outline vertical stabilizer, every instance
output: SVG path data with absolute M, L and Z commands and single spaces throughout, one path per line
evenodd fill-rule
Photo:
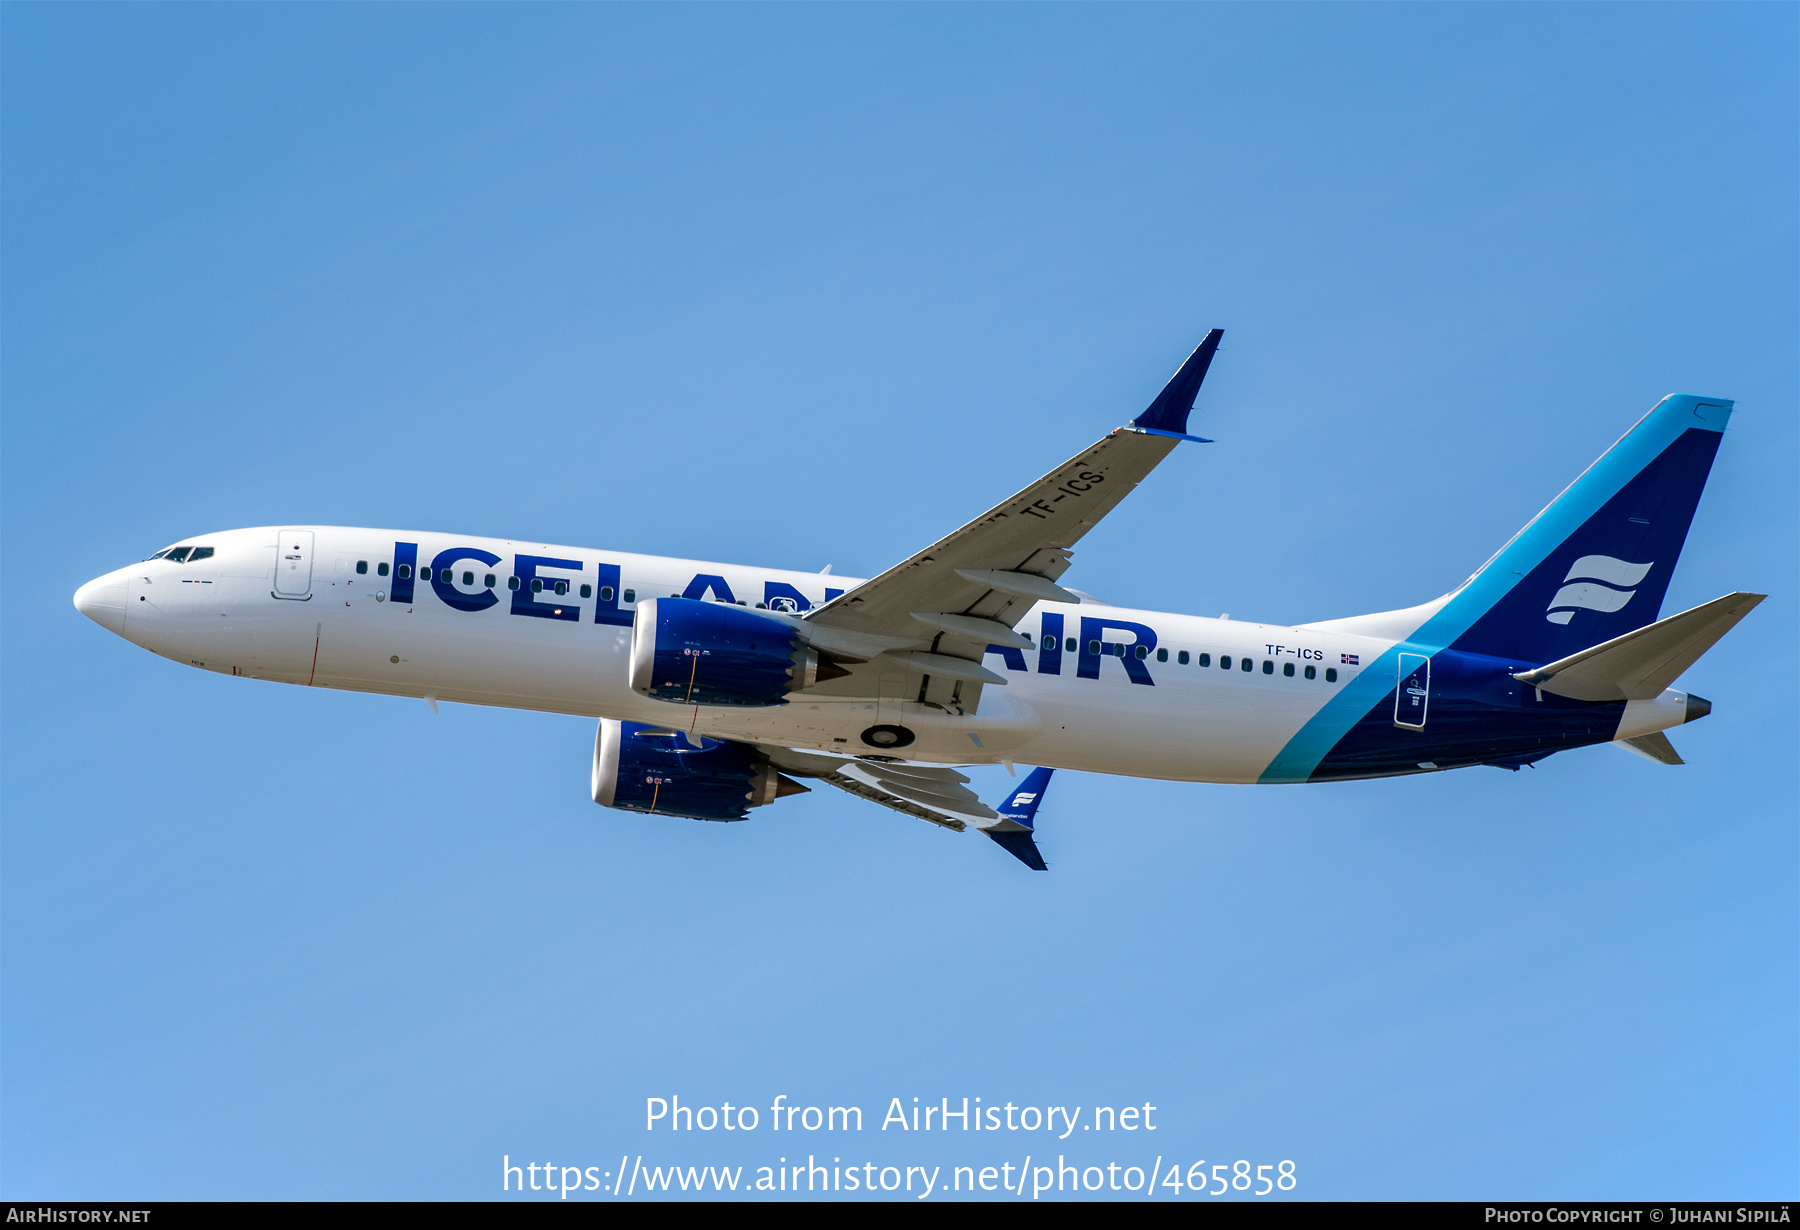
M 1667 396 L 1453 593 L 1417 608 L 1309 626 L 1395 638 L 1396 643 L 1377 660 L 1369 662 L 1294 735 L 1259 776 L 1262 782 L 1306 782 L 1344 736 L 1393 692 L 1401 654 L 1432 656 L 1445 648 L 1536 666 L 1558 662 L 1655 622 L 1732 409 L 1728 399 L 1683 395 Z
M 1413 638 L 1473 652 L 1528 662 L 1550 662 L 1655 622 L 1731 412 L 1730 400 L 1675 394 L 1662 401 L 1477 572 Z

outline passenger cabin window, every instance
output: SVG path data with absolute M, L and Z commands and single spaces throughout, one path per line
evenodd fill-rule
M 623 593 L 623 601 L 629 604 L 636 601 L 635 589 L 626 589 Z
M 377 564 L 377 576 L 385 577 L 389 575 L 389 565 L 385 561 Z
M 1068 637 L 1065 642 L 1065 652 L 1072 653 L 1076 651 L 1077 645 L 1077 640 L 1073 637 Z
M 1210 654 L 1206 653 L 1201 653 L 1198 657 L 1197 662 L 1200 667 L 1211 667 L 1211 661 Z
M 1178 664 L 1185 665 L 1190 663 L 1190 655 L 1188 651 L 1184 650 L 1178 652 L 1177 658 Z
M 1336 668 L 1326 668 L 1325 677 L 1327 682 L 1336 682 L 1338 674 Z
M 1293 677 L 1295 674 L 1295 668 L 1293 663 L 1283 663 L 1283 673 L 1284 677 Z
M 555 587 L 554 591 L 559 597 L 568 594 L 568 582 L 565 580 L 559 580 L 555 582 Z
M 1262 673 L 1269 675 L 1273 675 L 1273 662 L 1270 660 L 1264 660 L 1262 663 Z
M 409 579 L 412 574 L 412 565 L 402 564 L 398 566 L 396 574 L 399 579 Z
M 470 571 L 464 571 L 462 575 L 462 583 L 467 586 L 472 586 L 474 583 L 474 574 Z
M 579 590 L 579 596 L 584 599 L 592 597 L 592 586 L 588 584 L 582 584 Z M 602 600 L 609 600 L 610 596 L 609 587 L 603 587 Z
M 1090 640 L 1088 644 L 1088 653 L 1091 655 L 1099 655 L 1101 652 L 1101 643 L 1097 640 Z
M 356 563 L 355 570 L 358 575 L 367 575 L 368 571 L 368 561 L 359 559 Z
M 1307 665 L 1304 669 L 1304 677 L 1309 680 L 1316 679 L 1316 667 L 1312 665 Z
M 1222 655 L 1219 661 L 1221 669 L 1228 670 L 1232 669 L 1232 660 L 1230 656 Z
M 1157 661 L 1165 663 L 1168 661 L 1168 652 L 1166 648 L 1159 648 L 1157 651 Z M 1185 661 L 1186 656 L 1185 651 L 1182 655 L 1182 660 Z
M 419 569 L 419 575 L 422 580 L 429 581 L 433 579 L 433 572 L 432 568 L 428 566 L 424 566 Z
M 509 576 L 508 583 L 509 590 L 516 591 L 520 590 L 520 579 L 516 576 Z
M 1254 663 L 1249 657 L 1240 659 L 1240 669 L 1244 672 L 1251 672 L 1254 668 Z
M 1144 660 L 1148 657 L 1149 651 L 1148 647 L 1143 645 L 1138 645 L 1135 650 L 1135 655 L 1138 660 Z M 1166 651 L 1164 651 L 1162 660 L 1166 660 Z
M 497 578 L 495 574 L 486 574 L 484 578 L 484 586 L 487 588 L 495 588 L 497 583 Z
M 531 585 L 531 590 L 534 594 L 541 593 L 544 587 L 542 579 L 534 578 Z

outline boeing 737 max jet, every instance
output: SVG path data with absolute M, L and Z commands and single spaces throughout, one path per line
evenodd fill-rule
M 1078 541 L 1188 435 L 1188 418 L 1222 333 L 1213 329 L 1145 412 L 980 517 L 871 580 L 437 533 L 316 526 L 241 529 L 197 536 L 83 585 L 74 605 L 101 626 L 157 654 L 222 675 L 598 718 L 591 787 L 596 803 L 631 811 L 727 822 L 818 781 L 957 832 L 971 824 L 1038 869 L 1032 818 L 1053 767 L 1185 781 L 1286 784 L 1396 775 L 1484 765 L 1515 770 L 1561 750 L 1611 741 L 1665 764 L 1681 763 L 1663 730 L 1707 714 L 1709 702 L 1673 689 L 1675 678 L 1763 598 L 1738 592 L 1659 621 L 1660 606 L 1733 405 L 1723 398 L 1669 395 L 1457 590 L 1418 607 L 1288 627 L 1115 607 L 1059 584 Z M 997 811 L 983 804 L 955 765 L 1040 765 Z

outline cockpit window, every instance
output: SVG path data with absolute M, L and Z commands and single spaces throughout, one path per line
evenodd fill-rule
M 209 546 L 192 547 L 186 546 L 178 546 L 165 549 L 154 554 L 145 561 L 163 559 L 176 563 L 195 562 L 214 557 L 215 549 Z

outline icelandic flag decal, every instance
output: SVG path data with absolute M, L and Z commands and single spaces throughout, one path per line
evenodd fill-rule
M 1346 665 L 1359 665 L 1359 655 L 1346 653 L 1341 655 L 1341 664 Z

